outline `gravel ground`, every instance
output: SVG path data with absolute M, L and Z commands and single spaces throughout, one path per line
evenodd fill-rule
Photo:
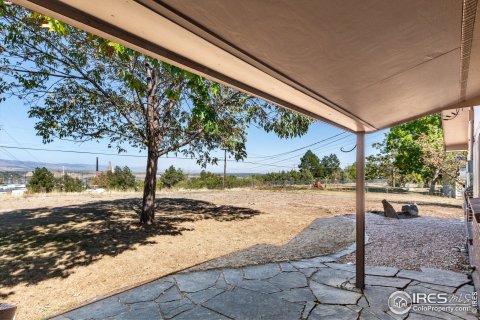
M 392 266 L 402 269 L 420 269 L 420 267 L 431 267 L 460 272 L 468 269 L 468 254 L 462 250 L 465 242 L 464 229 L 464 222 L 461 218 L 451 219 L 431 217 L 422 217 L 407 219 L 390 219 L 376 214 L 366 213 L 366 232 L 369 237 L 369 242 L 366 246 L 366 265 Z M 355 262 L 354 253 L 340 259 L 340 263 Z

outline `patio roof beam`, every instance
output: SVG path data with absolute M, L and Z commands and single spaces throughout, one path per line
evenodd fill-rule
M 365 286 L 365 146 L 364 148 L 365 140 L 365 132 L 358 132 L 357 135 L 356 160 L 356 287 L 362 290 Z

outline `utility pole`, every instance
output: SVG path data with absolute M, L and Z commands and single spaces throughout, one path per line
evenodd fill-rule
M 224 149 L 224 167 L 223 184 L 223 189 L 227 188 L 226 187 L 226 165 L 227 155 L 227 151 L 228 150 Z
M 98 179 L 99 169 L 99 160 L 97 156 L 96 158 L 96 176 Z

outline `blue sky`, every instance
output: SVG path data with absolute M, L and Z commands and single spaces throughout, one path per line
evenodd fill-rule
M 323 123 L 316 122 L 310 128 L 307 134 L 299 138 L 285 140 L 277 138 L 274 133 L 266 133 L 262 130 L 252 127 L 248 132 L 247 150 L 248 158 L 244 161 L 253 163 L 239 163 L 232 161 L 227 162 L 228 173 L 259 173 L 291 169 L 297 167 L 300 158 L 307 149 L 272 158 L 264 158 L 269 156 L 287 152 L 316 142 L 343 132 L 344 131 Z M 41 138 L 37 136 L 33 127 L 37 119 L 30 119 L 27 114 L 28 108 L 19 100 L 12 98 L 0 104 L 0 146 L 25 147 L 82 151 L 106 153 L 116 153 L 115 149 L 108 149 L 106 142 L 92 142 L 80 144 L 68 141 L 62 141 L 58 140 L 49 144 L 43 144 Z M 0 148 L 0 159 L 5 159 L 54 163 L 95 164 L 95 155 L 39 151 L 30 151 Z M 345 133 L 337 137 L 316 145 L 310 148 L 320 157 L 333 153 L 337 154 L 343 167 L 355 161 L 355 152 L 345 153 L 340 151 L 341 146 L 348 150 L 355 146 L 355 135 Z M 99 155 L 100 164 L 105 165 L 110 161 L 114 165 L 127 165 L 138 171 L 144 168 L 146 159 L 139 158 Z M 201 170 L 194 160 L 172 159 L 161 158 L 159 162 L 159 173 L 171 165 L 182 168 L 187 172 L 195 173 Z M 366 135 L 366 156 L 377 152 L 371 147 L 372 143 L 381 141 L 385 131 Z M 213 172 L 223 172 L 223 161 L 218 166 L 210 165 L 206 169 Z M 145 155 L 136 149 L 127 147 L 127 154 L 136 155 Z M 217 153 L 223 160 L 223 151 Z

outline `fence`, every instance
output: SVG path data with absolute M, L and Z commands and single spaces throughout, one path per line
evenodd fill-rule
M 365 188 L 366 192 L 376 193 L 394 193 L 398 194 L 407 193 L 414 193 L 427 195 L 430 194 L 429 188 L 412 184 L 408 184 L 400 187 L 393 187 L 388 184 L 386 180 L 367 180 L 365 183 Z M 294 189 L 298 190 L 307 189 L 317 189 L 315 186 L 318 180 L 301 180 L 303 181 L 293 180 L 269 181 L 268 182 L 252 179 L 251 183 L 251 187 L 265 189 Z M 334 191 L 353 191 L 356 189 L 356 185 L 354 181 L 334 181 L 325 180 L 320 181 L 321 187 L 319 189 Z M 444 185 L 437 185 L 432 195 L 455 198 L 458 190 L 458 186 L 446 184 Z

